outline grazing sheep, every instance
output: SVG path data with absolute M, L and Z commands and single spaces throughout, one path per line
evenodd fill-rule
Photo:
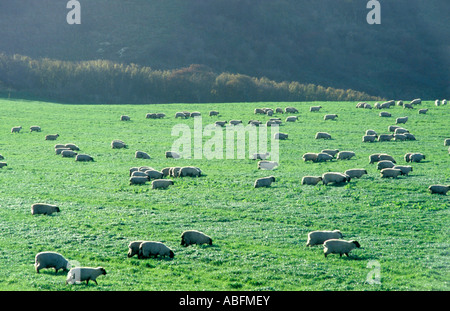
M 219 112 L 214 110 L 213 110 L 209 112 L 209 116 L 218 116 L 219 114 Z
M 77 145 L 70 143 L 66 144 L 65 143 L 64 147 L 74 151 L 79 151 L 80 149 Z
M 408 121 L 408 117 L 407 116 L 405 117 L 400 117 L 396 119 L 396 124 L 404 124 Z
M 59 155 L 63 152 L 61 151 L 67 150 L 71 151 L 71 149 L 69 148 L 56 148 L 55 151 L 56 155 Z
M 254 110 L 254 114 L 265 114 L 264 110 L 259 108 L 257 108 Z
M 339 184 L 340 183 L 350 182 L 351 178 L 351 177 L 345 174 L 337 172 L 327 172 L 322 175 L 322 182 L 325 186 L 326 185 L 329 183 Z
M 224 127 L 227 123 L 227 121 L 216 121 L 214 124 L 217 126 Z
M 230 119 L 229 124 L 234 125 L 242 124 L 242 120 L 231 120 Z
M 370 135 L 378 137 L 378 133 L 377 135 L 376 131 L 369 129 L 370 130 L 366 130 L 365 135 Z
M 35 132 L 33 131 L 37 132 L 41 132 L 41 127 L 39 126 L 31 126 L 30 128 L 30 132 Z
M 414 109 L 413 105 L 405 103 L 403 105 L 404 110 L 405 109 Z
M 351 177 L 349 178 L 361 178 L 363 175 L 368 174 L 367 170 L 365 169 L 350 169 L 343 172 L 347 175 Z
M 390 113 L 386 112 L 382 111 L 384 112 L 380 112 L 379 115 L 381 117 L 391 117 L 392 115 Z
M 61 212 L 60 211 L 59 207 L 55 205 L 48 204 L 42 203 L 36 203 L 31 206 L 31 214 L 34 215 L 39 214 L 50 215 L 56 212 L 57 213 Z
M 119 140 L 113 140 L 111 143 L 111 148 L 114 149 L 127 148 L 127 146 L 123 141 Z
M 252 125 L 253 126 L 258 126 L 262 124 L 262 122 L 258 120 L 249 120 L 248 124 Z
M 17 126 L 12 128 L 11 129 L 11 133 L 19 133 L 21 131 L 22 127 L 23 126 Z
M 266 126 L 269 127 L 273 126 L 274 125 L 280 125 L 281 123 L 281 121 L 277 120 L 269 120 L 266 122 Z
M 121 115 L 120 120 L 123 121 L 130 121 L 130 117 L 126 115 Z
M 187 167 L 182 167 L 179 172 L 179 177 L 200 177 L 202 173 L 200 169 L 198 167 L 190 166 L 185 166 Z
M 171 167 L 171 169 L 169 171 L 169 176 L 173 177 L 177 177 L 179 176 L 179 172 L 181 169 L 181 167 Z
M 152 181 L 151 186 L 152 184 L 152 189 L 165 189 L 169 187 L 170 185 L 174 185 L 174 183 L 172 180 L 164 179 L 156 179 Z
M 256 160 L 265 160 L 271 155 L 267 152 L 265 153 L 256 153 L 251 156 L 251 159 Z
M 268 116 L 272 116 L 274 112 L 274 110 L 269 108 L 270 109 L 266 109 L 266 111 L 265 111 Z
M 188 116 L 183 112 L 176 112 L 175 117 L 176 118 L 187 118 Z
M 372 164 L 376 162 L 380 161 L 379 156 L 381 155 L 379 154 L 371 154 L 369 157 L 369 164 Z
M 450 146 L 450 138 L 448 138 L 444 140 L 444 146 Z
M 389 160 L 380 160 L 377 164 L 377 170 L 381 170 L 387 168 L 392 168 L 396 165 L 391 161 Z
M 325 149 L 321 151 L 321 153 L 325 153 L 329 154 L 334 157 L 338 152 L 339 154 L 339 149 Z
M 51 135 L 46 135 L 45 138 L 45 140 L 56 140 L 59 136 L 59 134 L 49 134 Z
M 381 109 L 381 104 L 378 102 L 377 101 L 374 105 L 374 108 L 377 109 Z
M 363 102 L 359 102 L 358 104 L 357 102 L 356 108 L 364 108 L 364 105 L 367 103 Z
M 350 253 L 353 249 L 357 248 L 361 248 L 359 242 L 352 240 L 353 241 L 348 241 L 336 239 L 331 239 L 324 242 L 324 255 L 326 258 L 328 254 L 332 254 L 332 253 L 341 255 L 340 256 L 341 258 L 344 253 L 348 258 Z
M 286 107 L 285 110 L 286 113 L 298 113 L 298 110 L 296 108 L 292 107 Z
M 301 184 L 304 185 L 315 185 L 320 181 L 322 180 L 322 177 L 320 176 L 304 176 L 302 179 Z
M 370 104 L 366 103 L 367 104 L 364 104 L 363 108 L 366 109 L 372 109 L 372 106 Z
M 205 244 L 212 245 L 212 238 L 202 232 L 195 230 L 187 230 L 182 233 L 181 238 L 181 245 L 184 246 L 188 246 L 194 244 L 199 244 L 197 245 Z
M 289 139 L 288 138 L 288 134 L 284 133 L 275 133 L 274 135 L 274 139 L 283 140 Z
M 41 269 L 51 268 L 55 268 L 55 274 L 57 274 L 58 270 L 62 269 L 63 271 L 67 271 L 70 267 L 69 261 L 60 254 L 56 252 L 46 251 L 42 252 L 40 252 L 36 254 L 35 259 L 35 269 L 38 274 Z
M 318 111 L 323 107 L 319 106 L 311 106 L 310 108 L 310 112 L 317 111 Z
M 317 157 L 315 161 L 316 162 L 322 162 L 331 161 L 333 160 L 333 156 L 329 155 L 331 154 L 325 153 L 320 153 L 316 155 L 318 156 Z
M 128 248 L 129 249 L 127 255 L 128 258 L 130 258 L 139 253 L 139 247 L 142 242 L 145 242 L 143 241 L 133 241 L 129 243 Z
M 410 161 L 408 162 L 417 162 L 417 163 L 426 158 L 425 155 L 424 155 L 420 153 L 412 153 L 409 158 Z
M 417 113 L 422 114 L 426 114 L 428 111 L 428 109 L 421 109 L 417 111 L 419 112 Z
M 78 154 L 75 159 L 75 161 L 82 162 L 93 162 L 94 160 L 92 156 L 85 154 Z
M 7 166 L 7 163 L 3 162 L 0 162 L 0 169 Z
M 413 167 L 411 166 L 403 166 L 397 165 L 393 167 L 393 169 L 397 169 L 401 170 L 401 175 L 407 175 L 411 172 L 413 171 Z
M 276 113 L 280 113 L 283 114 L 284 112 L 282 108 L 281 107 L 277 107 L 275 110 Z
M 296 116 L 288 116 L 285 121 L 288 122 L 294 122 L 298 120 L 298 117 Z
M 394 136 L 392 135 L 394 134 L 381 134 L 380 136 L 379 134 L 378 141 L 380 142 L 384 141 L 388 141 L 392 140 Z
M 149 176 L 144 172 L 140 171 L 135 171 L 133 172 L 132 172 L 130 176 L 132 177 L 137 176 L 145 177 Z
M 377 138 L 377 136 L 373 135 L 364 135 L 362 139 L 362 142 L 375 142 Z
M 170 171 L 171 167 L 166 167 L 162 169 L 161 172 L 163 175 L 165 177 L 170 175 Z
M 76 156 L 78 153 L 69 149 L 70 150 L 62 150 L 61 153 L 62 157 L 72 158 Z
M 389 132 L 395 132 L 396 129 L 401 127 L 398 126 L 392 125 L 388 127 Z
M 194 112 L 190 113 L 190 117 L 197 117 L 201 116 L 201 113 L 196 111 L 197 112 Z
M 0 153 L 0 160 L 4 160 L 4 155 L 3 157 Z
M 442 105 L 446 105 L 447 104 L 447 100 L 445 99 L 442 100 Z
M 268 187 L 273 183 L 271 182 L 275 182 L 275 177 L 273 176 L 268 176 L 270 177 L 265 177 L 257 179 L 254 184 L 254 188 L 264 187 Z
M 389 168 L 385 168 L 380 171 L 380 173 L 382 178 L 396 178 L 401 175 L 402 175 L 402 171 L 399 169 Z
M 336 230 L 330 231 L 323 230 L 321 231 L 313 231 L 308 233 L 306 246 L 322 245 L 325 241 L 332 239 L 340 239 L 344 236 L 343 235 L 340 230 Z
M 88 267 L 75 267 L 77 268 L 72 268 L 68 273 L 66 280 L 66 284 L 72 284 L 72 285 L 78 282 L 81 282 L 86 281 L 86 285 L 88 285 L 89 281 L 93 281 L 97 286 L 98 284 L 96 278 L 101 275 L 105 275 L 107 274 L 105 269 L 101 267 L 94 268 Z
M 263 160 L 258 162 L 258 169 L 268 170 L 272 170 L 273 169 L 279 165 L 278 162 L 273 161 L 269 161 Z
M 144 173 L 147 175 L 149 180 L 156 179 L 162 179 L 164 176 L 162 172 L 152 169 L 148 170 L 147 169 Z
M 157 118 L 157 114 L 155 113 L 147 113 L 146 116 L 147 119 L 155 119 Z
M 404 101 L 401 100 L 397 101 L 396 106 L 403 106 L 403 102 Z
M 392 140 L 397 141 L 405 141 L 407 140 L 407 136 L 403 134 L 394 134 L 394 139 Z
M 302 157 L 305 162 L 310 161 L 315 162 L 317 158 L 318 154 L 316 153 L 304 153 Z
M 179 153 L 172 151 L 166 151 L 165 153 L 165 157 L 168 158 L 172 158 L 177 159 L 181 157 Z
M 324 116 L 324 120 L 333 120 L 337 118 L 339 116 L 336 114 L 328 114 Z
M 409 103 L 412 105 L 417 105 L 422 103 L 420 102 L 422 102 L 420 98 L 418 98 L 413 100 Z
M 161 119 L 165 117 L 167 115 L 164 113 L 156 113 L 156 117 L 157 119 Z
M 331 139 L 331 135 L 325 132 L 317 132 L 315 136 L 315 139 Z
M 396 163 L 395 159 L 390 155 L 386 154 L 381 154 L 379 155 L 379 159 L 380 161 L 384 160 L 388 160 L 394 163 Z
M 348 160 L 355 156 L 355 153 L 351 151 L 340 151 L 337 155 L 337 159 L 340 160 Z
M 406 140 L 416 140 L 415 136 L 413 134 L 407 133 L 402 134 L 406 137 Z
M 446 193 L 450 190 L 450 186 L 444 185 L 432 185 L 428 187 L 429 192 L 432 194 L 437 194 L 446 195 Z
M 406 162 L 410 162 L 410 157 L 412 153 L 406 153 L 404 156 L 405 163 Z
M 174 252 L 168 247 L 164 244 L 160 242 L 152 241 L 145 241 L 140 244 L 139 249 L 138 257 L 139 259 L 144 258 L 148 258 L 152 256 L 156 258 L 158 255 L 162 257 L 168 256 L 171 258 L 175 257 L 174 256 Z
M 135 156 L 135 158 L 147 159 L 151 159 L 151 158 L 147 153 L 140 151 L 136 151 Z
M 401 127 L 399 127 L 395 129 L 394 134 L 400 134 L 409 133 L 409 130 L 406 129 Z
M 147 181 L 149 181 L 149 177 L 147 176 L 131 176 L 129 180 L 130 185 L 141 185 L 146 184 Z

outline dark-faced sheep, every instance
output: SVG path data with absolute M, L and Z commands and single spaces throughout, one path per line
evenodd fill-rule
M 97 286 L 98 284 L 96 278 L 101 275 L 105 275 L 107 274 L 105 269 L 101 267 L 94 268 L 88 267 L 75 267 L 77 268 L 73 268 L 68 272 L 66 280 L 66 284 L 73 284 L 81 282 L 86 281 L 86 285 L 88 285 L 89 281 L 93 281 Z
M 353 241 L 348 241 L 336 239 L 331 239 L 324 242 L 324 256 L 327 257 L 327 255 L 334 253 L 335 254 L 339 254 L 341 258 L 344 253 L 347 257 L 349 257 L 349 253 L 354 249 L 356 248 L 360 248 L 360 246 L 359 242 L 352 240 Z
M 51 141 L 56 140 L 59 136 L 59 134 L 49 134 L 51 135 L 46 135 L 45 138 L 45 140 L 49 140 Z
M 428 187 L 429 192 L 432 194 L 437 194 L 446 195 L 446 193 L 450 190 L 450 186 L 446 185 L 432 185 Z
M 145 241 L 140 244 L 139 249 L 138 257 L 139 259 L 152 257 L 152 255 L 155 259 L 158 255 L 162 257 L 168 256 L 169 258 L 173 258 L 174 256 L 174 252 L 168 247 L 164 244 L 160 242 L 152 241 Z
M 212 238 L 202 232 L 195 230 L 187 230 L 182 233 L 181 238 L 181 245 L 184 246 L 188 246 L 194 244 L 199 244 L 197 245 L 205 244 L 212 245 Z
M 69 261 L 63 256 L 60 254 L 56 252 L 49 251 L 45 251 L 43 252 L 39 252 L 35 257 L 35 269 L 37 273 L 39 273 L 41 269 L 54 268 L 55 270 L 55 274 L 57 274 L 58 270 L 62 269 L 63 271 L 67 271 L 70 267 Z
M 275 183 L 275 177 L 273 176 L 268 176 L 270 177 L 265 177 L 257 179 L 254 184 L 254 188 L 266 187 L 270 187 L 270 186 L 274 181 Z
M 324 185 L 328 185 L 330 183 L 339 184 L 347 182 L 350 182 L 351 178 L 351 177 L 345 174 L 338 172 L 327 172 L 322 175 L 322 182 Z
M 315 136 L 315 139 L 331 139 L 331 135 L 325 132 L 317 132 Z
M 343 235 L 340 230 L 326 231 L 328 230 L 316 230 L 318 231 L 313 231 L 308 233 L 306 246 L 322 245 L 325 241 L 332 239 L 339 239 L 343 237 Z
M 36 203 L 31 206 L 31 214 L 34 215 L 38 214 L 51 215 L 54 213 L 58 213 L 60 212 L 60 208 L 58 206 L 50 204 L 42 203 Z

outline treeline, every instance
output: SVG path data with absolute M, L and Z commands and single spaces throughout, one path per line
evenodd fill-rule
M 162 71 L 132 64 L 121 64 L 103 60 L 72 62 L 47 59 L 35 59 L 25 56 L 0 54 L 0 87 L 14 93 L 40 99 L 52 100 L 69 103 L 116 104 L 142 104 L 165 103 L 251 102 L 266 101 L 349 101 L 380 100 L 380 99 L 358 91 L 338 89 L 310 84 L 301 84 L 297 82 L 277 82 L 264 78 L 256 78 L 241 74 L 223 73 L 218 74 L 203 65 L 192 65 L 186 68 Z

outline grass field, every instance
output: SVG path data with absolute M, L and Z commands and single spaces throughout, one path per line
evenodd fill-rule
M 90 106 L 72 105 L 14 100 L 0 100 L 0 151 L 8 165 L 0 171 L 0 290 L 88 290 L 92 291 L 187 290 L 233 291 L 238 290 L 314 291 L 321 290 L 348 291 L 449 290 L 449 216 L 450 196 L 432 195 L 426 190 L 430 184 L 450 184 L 450 158 L 444 139 L 450 137 L 449 106 L 435 107 L 432 101 L 422 103 L 421 108 L 430 108 L 426 115 L 398 107 L 391 108 L 392 118 L 379 118 L 379 110 L 356 109 L 354 102 L 251 103 Z M 177 138 L 171 135 L 171 128 L 180 122 L 193 128 L 194 119 L 174 119 L 175 111 L 202 111 L 204 125 L 220 120 L 242 119 L 245 125 L 250 118 L 265 121 L 270 117 L 253 114 L 254 108 L 295 106 L 299 111 L 299 122 L 283 123 L 279 130 L 289 134 L 289 140 L 279 142 L 279 167 L 273 171 L 258 171 L 256 162 L 248 159 L 165 159 L 164 154 Z M 98 278 L 98 284 L 72 286 L 64 284 L 66 273 L 44 270 L 37 274 L 33 266 L 35 253 L 47 250 L 56 251 L 84 266 L 103 266 L 109 274 Z M 169 166 L 196 165 L 207 175 L 199 178 L 175 178 L 175 184 L 166 190 L 152 190 L 150 186 L 129 186 L 129 167 L 144 165 L 160 169 Z M 332 255 L 324 258 L 322 246 L 306 247 L 307 232 L 340 229 L 348 240 L 357 239 L 363 248 L 352 251 L 349 258 Z M 414 170 L 409 176 L 396 179 L 381 179 L 375 164 L 369 165 L 368 155 L 381 152 L 388 153 L 404 165 L 403 155 L 408 152 L 423 152 L 426 156 L 426 161 L 412 164 Z M 304 175 L 319 175 L 328 171 L 344 171 L 351 168 L 367 168 L 368 174 L 343 186 L 304 186 L 299 183 Z M 175 258 L 147 259 L 127 258 L 127 244 L 133 240 L 154 240 L 163 242 L 175 251 Z M 418 141 L 361 143 L 366 128 L 385 134 L 398 116 L 410 116 L 405 126 Z M 321 163 L 302 162 L 302 153 L 318 152 L 326 148 L 355 151 L 356 157 L 350 160 Z M 54 154 L 55 143 L 76 143 L 86 153 L 94 157 L 95 162 L 81 163 Z M 201 230 L 213 238 L 213 246 L 180 246 L 180 234 L 187 229 Z M 51 216 L 31 215 L 30 206 L 38 201 L 57 204 L 62 212 Z M 253 188 L 254 179 L 273 174 L 278 180 L 269 188 Z M 120 139 L 128 143 L 129 149 L 110 149 L 112 139 Z M 329 132 L 334 139 L 327 141 L 313 139 L 317 131 Z M 164 112 L 167 118 L 156 120 L 144 118 L 148 112 Z M 147 160 L 133 158 L 136 150 L 148 152 L 153 159 Z M 337 121 L 324 121 L 323 116 L 328 113 L 338 113 Z M 58 141 L 44 141 L 45 134 L 60 134 Z M 309 112 L 309 106 L 318 104 L 324 108 L 318 113 Z M 379 278 L 379 284 L 372 284 L 366 279 L 375 273 Z M 209 117 L 208 112 L 214 109 L 221 111 L 221 117 Z M 43 132 L 28 132 L 31 125 L 40 125 Z M 23 126 L 21 134 L 11 134 L 11 127 Z M 118 121 L 123 113 L 130 116 L 130 122 Z

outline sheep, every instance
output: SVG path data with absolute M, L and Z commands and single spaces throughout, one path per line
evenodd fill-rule
M 379 134 L 378 141 L 380 142 L 385 141 L 389 141 L 393 139 L 394 138 L 393 134 L 381 134 L 380 136 Z
M 251 159 L 256 160 L 265 160 L 271 155 L 267 152 L 265 153 L 256 153 L 252 154 Z
M 172 180 L 162 179 L 154 179 L 151 184 L 153 190 L 154 189 L 165 189 L 169 187 L 170 185 L 174 185 L 174 183 Z
M 344 172 L 347 175 L 351 177 L 349 178 L 361 178 L 363 175 L 368 174 L 367 170 L 366 169 L 362 169 L 356 168 L 358 169 L 349 169 Z
M 305 162 L 310 161 L 315 162 L 317 158 L 318 154 L 316 153 L 304 153 L 302 157 Z
M 285 121 L 286 122 L 294 122 L 298 120 L 298 117 L 296 116 L 288 116 Z
M 76 155 L 75 161 L 80 162 L 93 162 L 94 160 L 92 156 L 85 154 L 80 154 Z
M 409 162 L 417 162 L 417 163 L 426 158 L 425 155 L 424 155 L 420 153 L 412 153 L 409 158 Z
M 181 167 L 172 167 L 169 172 L 169 176 L 173 177 L 177 177 L 179 176 L 179 172 L 181 169 Z
M 343 237 L 343 235 L 340 230 L 336 230 L 330 231 L 323 230 L 321 231 L 313 231 L 308 233 L 306 246 L 310 246 L 319 245 L 323 244 L 326 241 L 332 239 L 339 239 Z
M 447 100 L 445 99 L 443 99 L 441 103 L 443 104 L 441 105 L 446 105 L 447 104 Z
M 61 153 L 62 157 L 71 158 L 75 157 L 78 153 L 69 149 L 70 150 L 62 150 Z
M 298 110 L 296 108 L 292 107 L 286 107 L 285 110 L 286 113 L 298 113 Z
M 186 118 L 188 117 L 185 113 L 181 112 L 176 112 L 175 117 L 176 118 Z
M 396 106 L 403 106 L 403 102 L 404 101 L 401 100 L 397 101 Z
M 409 133 L 409 130 L 406 129 L 401 127 L 399 127 L 395 129 L 394 134 L 400 134 Z
M 39 214 L 50 215 L 54 213 L 58 213 L 60 212 L 60 208 L 58 206 L 50 204 L 40 203 L 36 203 L 31 206 L 31 214 L 34 215 Z
M 0 153 L 0 160 L 4 160 L 5 159 L 4 156 L 3 157 Z
M 325 132 L 317 132 L 315 136 L 315 139 L 331 139 L 331 135 Z
M 411 166 L 406 166 L 396 165 L 392 168 L 394 169 L 398 169 L 401 170 L 401 175 L 407 175 L 411 172 L 413 171 L 413 167 Z
M 415 136 L 413 134 L 409 133 L 405 133 L 403 134 L 406 138 L 406 140 L 416 140 Z
M 67 143 L 69 144 L 65 144 L 64 147 L 74 151 L 78 151 L 81 149 L 78 146 L 72 143 Z
M 269 161 L 263 160 L 258 162 L 258 169 L 268 170 L 272 170 L 273 169 L 279 165 L 278 162 L 273 161 Z
M 364 104 L 363 108 L 366 109 L 372 109 L 372 106 L 371 105 L 366 103 L 367 104 Z
M 358 104 L 357 102 L 356 108 L 364 108 L 364 105 L 367 103 L 363 102 L 359 102 Z
M 74 284 L 78 282 L 81 282 L 86 281 L 86 285 L 88 285 L 89 281 L 93 281 L 97 286 L 98 284 L 96 278 L 101 275 L 106 275 L 107 273 L 105 269 L 101 267 L 94 268 L 88 267 L 76 267 L 71 269 L 68 273 L 65 284 Z
M 275 110 L 276 113 L 280 113 L 283 114 L 284 112 L 282 108 L 281 107 L 277 107 Z
M 199 244 L 197 245 L 205 244 L 212 245 L 212 238 L 202 232 L 195 230 L 187 230 L 182 233 L 181 238 L 181 245 L 184 246 L 188 246 L 194 244 Z
M 362 139 L 362 142 L 375 142 L 377 138 L 377 136 L 373 135 L 364 135 Z
M 153 169 L 149 169 L 144 172 L 148 177 L 149 180 L 156 179 L 162 179 L 164 176 L 162 172 Z
M 70 264 L 68 260 L 62 255 L 56 252 L 48 251 L 43 251 L 45 252 L 40 252 L 36 254 L 35 259 L 35 269 L 38 274 L 41 269 L 51 268 L 55 268 L 55 274 L 57 274 L 58 270 L 63 269 L 61 270 L 66 271 L 70 269 Z
M 389 168 L 385 168 L 380 171 L 381 177 L 382 178 L 394 178 L 394 179 L 401 175 L 402 175 L 402 171 L 399 169 Z
M 398 126 L 392 125 L 388 127 L 388 131 L 391 132 L 395 132 L 396 129 L 400 127 Z
M 258 126 L 262 124 L 262 122 L 258 120 L 249 120 L 248 124 L 252 125 L 253 126 Z
M 304 176 L 302 179 L 301 184 L 304 185 L 315 185 L 322 180 L 322 177 L 320 176 Z
M 266 109 L 265 113 L 269 116 L 272 116 L 274 112 L 274 110 L 269 108 L 270 109 Z
M 141 185 L 146 184 L 147 181 L 149 181 L 149 177 L 147 176 L 132 176 L 131 178 L 130 176 L 129 183 L 131 185 Z
M 376 162 L 380 161 L 379 156 L 381 155 L 379 154 L 371 154 L 369 157 L 369 164 L 372 164 Z
M 355 153 L 352 151 L 340 151 L 337 155 L 337 159 L 340 160 L 348 160 L 355 156 Z
M 190 166 L 185 166 L 187 167 L 182 167 L 179 172 L 179 176 L 182 177 L 200 177 L 202 173 L 200 169 L 198 167 Z
M 318 111 L 323 107 L 319 106 L 311 106 L 310 108 L 310 112 L 317 111 Z
M 389 160 L 380 160 L 377 164 L 377 170 L 381 170 L 387 168 L 392 168 L 396 165 L 391 161 Z
M 155 113 L 147 113 L 146 116 L 147 119 L 155 119 L 157 118 L 157 114 Z
M 111 148 L 114 149 L 127 148 L 127 145 L 121 140 L 113 140 L 111 143 Z
M 324 120 L 334 120 L 339 116 L 336 114 L 328 114 L 324 116 Z
M 168 256 L 171 258 L 175 257 L 174 256 L 174 252 L 168 247 L 164 244 L 160 242 L 152 241 L 145 241 L 140 244 L 139 249 L 138 257 L 139 259 L 144 258 L 148 258 L 152 256 L 157 257 L 158 255 L 163 257 Z
M 338 152 L 339 154 L 339 149 L 325 149 L 321 151 L 321 153 L 325 153 L 329 154 L 334 157 Z
M 62 151 L 66 150 L 71 151 L 71 149 L 69 148 L 56 148 L 55 151 L 56 155 L 60 155 L 62 152 Z
M 396 124 L 404 124 L 408 121 L 408 117 L 407 116 L 405 117 L 400 117 L 396 119 Z
M 381 109 L 381 104 L 378 102 L 377 101 L 374 105 L 374 108 L 377 109 Z
M 274 125 L 280 125 L 281 123 L 281 121 L 277 120 L 269 120 L 266 122 L 266 126 L 269 127 L 273 126 Z
M 30 126 L 30 132 L 35 132 L 33 131 L 37 132 L 41 132 L 41 127 L 39 126 Z
M 145 242 L 143 241 L 131 241 L 128 246 L 128 250 L 127 257 L 130 258 L 139 253 L 139 247 L 142 242 Z
M 156 113 L 156 117 L 157 119 L 161 119 L 165 117 L 167 115 L 164 113 Z
M 391 117 L 392 115 L 390 113 L 386 112 L 382 111 L 384 112 L 380 112 L 379 115 L 381 117 Z
M 328 254 L 339 254 L 341 258 L 343 253 L 344 254 L 349 258 L 349 254 L 353 249 L 362 247 L 358 244 L 360 243 L 354 240 L 350 241 L 335 239 L 330 239 L 326 241 L 325 241 L 323 245 L 324 245 L 324 255 L 326 258 Z
M 316 157 L 315 162 L 322 162 L 331 161 L 333 160 L 333 156 L 329 155 L 331 154 L 325 153 L 321 153 L 317 154 L 317 159 Z
M 130 176 L 132 177 L 137 176 L 145 177 L 148 176 L 145 172 L 137 171 L 133 171 L 135 172 L 132 172 Z
M 432 185 L 428 187 L 429 192 L 432 194 L 437 194 L 446 195 L 446 193 L 450 190 L 450 186 L 446 185 Z
M 273 183 L 271 182 L 275 182 L 275 177 L 273 176 L 268 176 L 270 177 L 265 177 L 257 179 L 254 184 L 254 188 L 264 187 L 268 187 Z
M 231 120 L 230 119 L 229 124 L 234 125 L 242 124 L 242 120 Z
M 21 131 L 22 127 L 23 126 L 15 126 L 17 127 L 12 127 L 11 129 L 11 133 L 19 133 Z
M 405 103 L 404 102 L 403 107 L 404 109 L 408 109 L 406 108 L 410 109 L 414 109 L 413 105 Z
M 120 120 L 123 121 L 130 121 L 130 117 L 126 115 L 121 115 Z
M 170 175 L 170 171 L 171 167 L 166 167 L 162 169 L 161 172 L 163 175 L 165 177 Z
M 172 158 L 177 159 L 181 157 L 179 153 L 172 151 L 166 151 L 165 153 L 165 157 L 168 158 Z
M 215 125 L 216 126 L 224 127 L 227 123 L 227 121 L 217 121 L 214 123 Z
M 59 134 L 49 134 L 51 135 L 46 135 L 45 138 L 45 140 L 51 140 L 49 141 L 56 140 L 59 136 Z
M 219 112 L 214 110 L 213 110 L 209 112 L 209 116 L 218 116 L 219 114 Z
M 7 166 L 7 163 L 3 162 L 0 162 L 0 169 Z
M 191 113 L 190 112 L 190 117 L 197 117 L 201 116 L 201 113 L 196 111 Z
M 421 109 L 417 111 L 419 112 L 417 113 L 422 114 L 426 114 L 428 111 L 428 109 Z
M 380 161 L 384 160 L 388 160 L 394 163 L 396 163 L 395 159 L 390 155 L 386 154 L 381 154 L 379 155 L 379 159 Z
M 392 140 L 397 141 L 405 141 L 407 140 L 407 136 L 403 134 L 394 134 L 394 139 Z
M 275 133 L 274 135 L 274 139 L 283 140 L 289 139 L 288 138 L 288 134 L 284 133 Z
M 254 114 L 265 114 L 264 110 L 260 109 L 261 108 L 257 108 L 254 110 Z
M 378 133 L 377 135 L 376 131 L 369 129 L 370 130 L 366 130 L 365 135 L 370 135 L 378 137 Z
M 412 105 L 422 104 L 420 103 L 422 102 L 420 98 L 418 98 L 413 100 L 409 103 Z
M 444 146 L 450 146 L 450 138 L 448 138 L 444 140 Z
M 322 175 L 322 182 L 325 186 L 326 185 L 329 183 L 333 183 L 337 184 L 341 183 L 350 182 L 351 178 L 351 177 L 345 174 L 337 172 L 327 172 Z
M 151 159 L 151 157 L 145 152 L 140 151 L 136 151 L 135 154 L 135 158 L 147 159 Z

